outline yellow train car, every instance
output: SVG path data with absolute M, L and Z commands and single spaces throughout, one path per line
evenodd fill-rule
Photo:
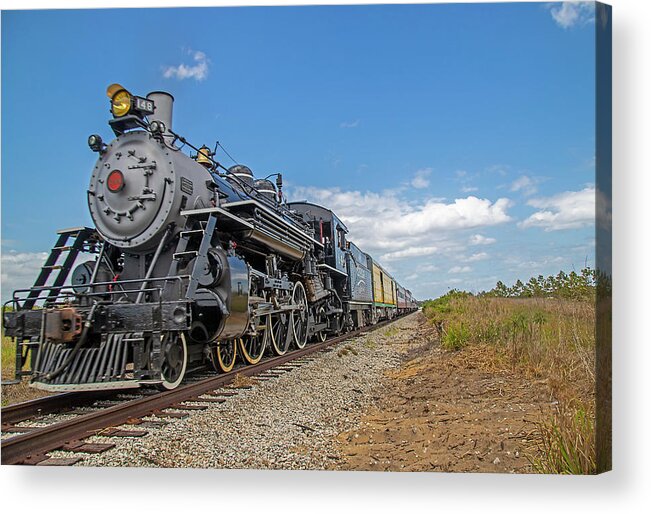
M 373 303 L 375 307 L 393 309 L 397 308 L 397 297 L 395 280 L 382 268 L 374 261 L 372 270 L 373 274 Z

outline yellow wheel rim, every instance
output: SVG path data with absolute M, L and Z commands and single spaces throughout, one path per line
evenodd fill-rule
M 246 363 L 251 364 L 256 364 L 262 359 L 263 353 L 262 353 L 256 358 L 251 357 L 250 355 L 247 351 L 244 345 L 244 341 L 241 337 L 239 340 L 239 348 L 242 356 Z
M 241 354 L 246 363 L 251 364 L 257 364 L 262 358 L 266 349 L 271 326 L 270 317 L 268 314 L 265 321 L 265 328 L 258 333 L 257 337 L 262 338 L 262 348 L 257 357 L 251 356 L 247 350 L 243 338 L 239 338 L 239 346 Z
M 236 360 L 237 354 L 237 344 L 236 340 L 229 340 L 225 342 L 219 342 L 217 347 L 215 350 L 220 369 L 224 372 L 228 372 L 232 370 L 234 366 Z M 232 353 L 232 359 L 228 362 L 225 361 L 221 351 L 220 350 L 220 346 L 231 345 L 233 350 Z

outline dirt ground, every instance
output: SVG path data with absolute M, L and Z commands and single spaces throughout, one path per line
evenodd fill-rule
M 332 468 L 348 470 L 405 471 L 430 471 L 524 473 L 533 472 L 529 459 L 537 452 L 532 437 L 536 430 L 536 424 L 551 412 L 552 400 L 544 383 L 531 381 L 507 371 L 494 368 L 489 347 L 471 346 L 456 353 L 440 350 L 434 328 L 429 325 L 422 313 L 417 313 L 412 345 L 403 348 L 405 360 L 401 367 L 388 373 L 375 403 L 363 416 L 359 426 L 338 436 L 339 450 L 343 457 Z

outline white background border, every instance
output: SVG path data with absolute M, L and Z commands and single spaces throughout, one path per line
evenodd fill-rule
M 84 512 L 90 514 L 109 512 L 116 514 L 141 512 L 180 513 L 210 512 L 231 508 L 238 511 L 301 512 L 308 514 L 324 511 L 421 512 L 427 507 L 433 512 L 449 511 L 546 513 L 591 510 L 597 512 L 640 512 L 651 507 L 649 386 L 651 343 L 648 332 L 649 253 L 649 215 L 651 133 L 650 129 L 651 2 L 647 0 L 610 0 L 613 7 L 613 227 L 614 338 L 613 351 L 614 430 L 613 471 L 597 477 L 577 477 L 418 473 L 323 472 L 118 469 L 0 467 L 0 500 L 6 512 Z M 0 0 L 1 9 L 173 6 L 181 6 L 179 1 L 14 1 Z M 319 3 L 337 4 L 351 1 L 302 2 L 264 1 L 194 1 L 188 5 L 267 5 Z M 45 79 L 35 70 L 35 80 Z

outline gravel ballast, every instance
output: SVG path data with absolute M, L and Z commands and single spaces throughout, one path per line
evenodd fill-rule
M 340 457 L 334 440 L 339 433 L 357 424 L 366 406 L 378 400 L 385 371 L 399 366 L 403 352 L 422 342 L 413 339 L 418 314 L 412 314 L 380 329 L 341 343 L 329 351 L 317 354 L 313 359 L 276 378 L 258 381 L 249 389 L 229 389 L 238 392 L 223 403 L 208 403 L 205 411 L 190 411 L 187 418 L 170 420 L 160 427 L 148 426 L 147 436 L 136 438 L 90 437 L 86 442 L 115 443 L 116 447 L 101 454 L 85 455 L 77 465 L 92 466 L 189 467 L 208 468 L 303 469 L 331 469 Z M 58 451 L 49 453 L 53 457 L 69 457 L 71 453 Z M 130 430 L 142 428 L 137 425 L 121 427 Z

